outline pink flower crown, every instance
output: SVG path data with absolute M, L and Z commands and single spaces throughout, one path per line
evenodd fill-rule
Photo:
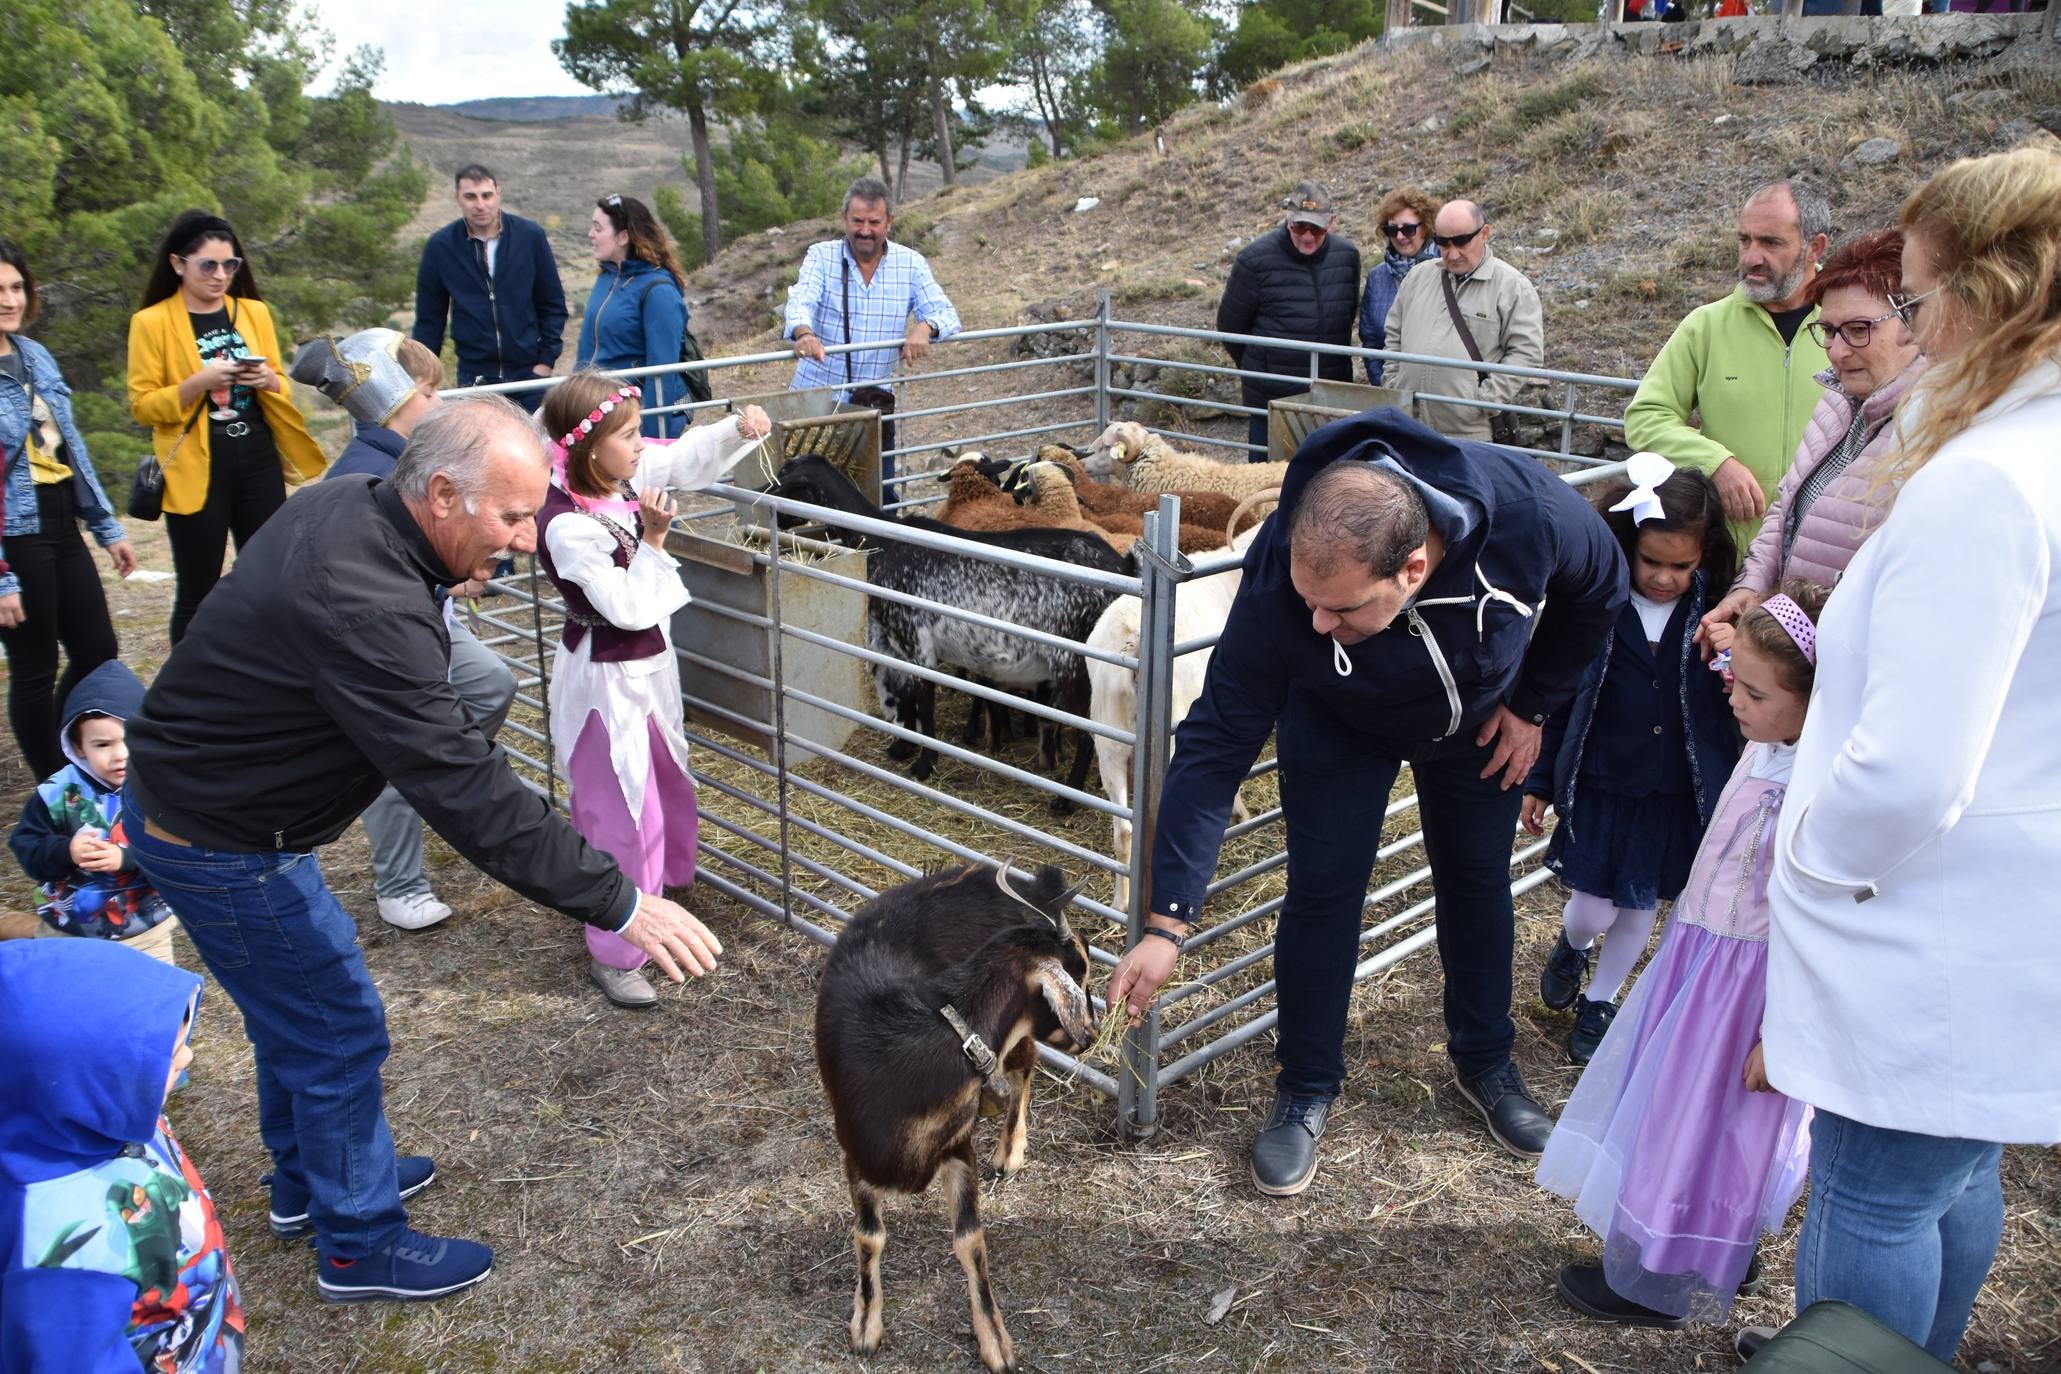
M 596 426 L 624 401 L 641 399 L 641 388 L 634 384 L 624 384 L 594 409 L 567 434 L 553 441 L 554 456 L 562 459 L 571 448 L 588 437 Z

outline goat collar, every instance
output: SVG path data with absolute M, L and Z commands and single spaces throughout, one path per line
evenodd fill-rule
M 1008 1091 L 998 1058 L 992 1049 L 953 1005 L 948 1003 L 939 1009 L 939 1013 L 961 1039 L 960 1049 L 982 1078 L 986 1087 L 999 1096 L 1007 1097 Z

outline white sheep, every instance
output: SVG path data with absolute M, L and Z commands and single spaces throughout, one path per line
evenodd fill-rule
M 1174 639 L 1177 644 L 1221 634 L 1242 580 L 1242 566 L 1176 586 Z M 1137 673 L 1091 656 L 1085 656 L 1090 686 L 1090 716 L 1101 723 L 1135 730 L 1137 719 Z M 1141 638 L 1141 604 L 1138 597 L 1122 596 L 1110 603 L 1085 643 L 1100 650 L 1138 657 Z M 1172 667 L 1170 730 L 1182 721 L 1201 693 L 1213 649 L 1205 648 L 1176 658 Z M 1096 734 L 1093 738 L 1103 791 L 1118 806 L 1128 806 L 1134 746 Z M 1130 865 L 1132 826 L 1129 820 L 1114 818 L 1114 857 Z M 1245 554 L 1264 522 L 1238 534 L 1231 546 Z M 1120 910 L 1128 905 L 1128 878 L 1117 876 L 1114 903 Z M 1250 496 L 1230 522 L 1233 527 L 1250 506 L 1279 495 L 1277 491 Z M 1241 795 L 1234 800 L 1234 818 L 1241 823 L 1251 817 Z
M 1082 461 L 1089 473 L 1099 480 L 1120 480 L 1132 490 L 1149 493 L 1191 491 L 1219 492 L 1241 498 L 1281 486 L 1286 474 L 1287 463 L 1222 462 L 1195 453 L 1176 450 L 1166 440 L 1133 421 L 1119 421 L 1108 426 Z

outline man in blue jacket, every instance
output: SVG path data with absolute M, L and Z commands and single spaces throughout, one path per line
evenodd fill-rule
M 1179 729 L 1161 800 L 1152 858 L 1149 933 L 1120 963 L 1108 997 L 1141 1016 L 1171 972 L 1183 938 L 1200 915 L 1236 790 L 1270 734 L 1277 735 L 1289 881 L 1276 936 L 1279 1073 L 1274 1107 L 1252 1150 L 1252 1179 L 1264 1194 L 1298 1194 L 1314 1174 L 1317 1141 L 1345 1075 L 1343 1043 L 1364 905 L 1386 809 L 1401 763 L 1411 764 L 1436 900 L 1448 1046 L 1459 1090 L 1506 1150 L 1539 1155 L 1552 1126 L 1510 1060 L 1514 913 L 1507 872 L 1526 774 L 1539 752 L 1542 723 L 1571 698 L 1628 596 L 1623 556 L 1604 522 L 1574 490 L 1529 459 L 1485 444 L 1449 440 L 1390 407 L 1334 422 L 1309 436 L 1291 462 L 1279 509 L 1249 550 L 1243 582 L 1196 703 Z
M 536 223 L 502 210 L 496 178 L 485 166 L 470 164 L 456 173 L 456 197 L 462 215 L 427 239 L 418 272 L 414 338 L 435 354 L 441 354 L 447 325 L 457 353 L 459 386 L 476 386 L 549 377 L 560 354 L 568 312 L 560 279 L 545 231 Z M 544 392 L 540 389 L 510 394 L 512 399 L 534 411 Z

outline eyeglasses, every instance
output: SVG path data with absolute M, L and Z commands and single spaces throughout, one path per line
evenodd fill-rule
M 1485 230 L 1486 224 L 1464 234 L 1448 235 L 1432 234 L 1433 242 L 1441 248 L 1459 247 L 1463 248 L 1469 244 Z
M 1900 312 L 1893 309 L 1888 313 L 1869 319 L 1851 321 L 1844 324 L 1828 324 L 1822 321 L 1812 321 L 1807 327 L 1811 335 L 1821 347 L 1829 348 L 1834 340 L 1842 338 L 1850 348 L 1858 350 L 1869 346 L 1874 326 L 1900 316 Z
M 1933 290 L 1917 294 L 1897 293 L 1889 293 L 1886 298 L 1894 313 L 1908 326 L 1914 325 L 1918 306 L 1939 292 L 1936 286 Z
M 233 278 L 240 270 L 243 264 L 243 258 L 233 257 L 224 259 L 204 258 L 196 258 L 184 255 L 174 255 L 198 272 L 201 276 L 213 276 L 219 274 Z
M 1405 224 L 1401 223 L 1390 222 L 1380 225 L 1381 232 L 1390 239 L 1418 234 L 1425 228 L 1421 222 Z
M 1310 237 L 1320 241 L 1327 236 L 1329 231 L 1325 226 L 1295 221 L 1291 221 L 1288 228 L 1291 235 Z

